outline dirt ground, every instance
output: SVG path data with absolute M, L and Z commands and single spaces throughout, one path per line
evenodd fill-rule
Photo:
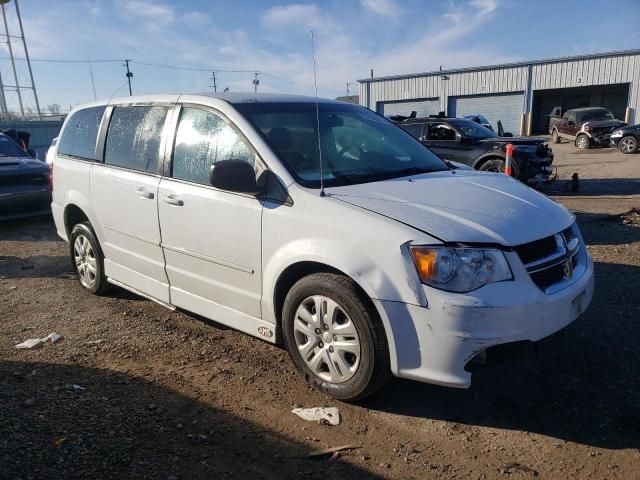
M 171 479 L 208 478 L 538 478 L 565 479 L 638 478 L 640 474 L 640 377 L 637 370 L 640 340 L 640 230 L 636 217 L 620 215 L 640 205 L 640 154 L 626 157 L 609 149 L 578 153 L 568 144 L 554 146 L 561 179 L 545 191 L 575 211 L 596 265 L 596 294 L 588 311 L 567 328 L 533 346 L 528 352 L 492 352 L 486 365 L 475 365 L 473 385 L 469 390 L 456 390 L 396 379 L 376 395 L 356 405 L 341 404 L 310 389 L 297 375 L 284 350 L 197 317 L 169 310 L 121 290 L 99 298 L 82 291 L 71 270 L 67 245 L 56 237 L 50 218 L 0 223 L 0 479 L 79 478 L 148 478 Z M 335 406 L 340 409 L 342 424 L 331 427 L 307 422 L 289 412 L 296 406 Z M 18 351 L 12 346 L 28 338 L 44 336 L 55 331 L 65 339 L 33 351 Z M 329 462 L 329 456 L 306 457 L 312 451 L 351 444 L 352 448 Z M 563 185 L 574 171 L 580 172 L 581 194 L 568 193 Z

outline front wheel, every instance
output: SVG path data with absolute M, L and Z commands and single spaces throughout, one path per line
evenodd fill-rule
M 635 153 L 638 149 L 638 141 L 635 137 L 631 136 L 626 136 L 621 139 L 618 145 L 620 151 L 625 154 L 631 154 Z
M 590 140 L 588 136 L 584 134 L 580 134 L 576 139 L 575 143 L 577 148 L 580 150 L 586 150 L 590 148 Z
M 284 302 L 282 324 L 285 344 L 295 366 L 312 387 L 339 400 L 356 401 L 373 393 L 384 385 L 390 376 L 389 356 L 385 333 L 380 319 L 374 308 L 360 292 L 356 284 L 348 277 L 331 273 L 316 273 L 303 278 L 292 287 Z
M 482 171 L 500 173 L 504 173 L 505 171 L 506 163 L 505 159 L 499 158 L 490 158 L 482 163 L 478 168 L 478 170 Z M 511 165 L 513 178 L 518 178 L 518 171 L 514 161 L 512 161 Z

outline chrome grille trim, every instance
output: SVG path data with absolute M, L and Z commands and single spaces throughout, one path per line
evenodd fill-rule
M 527 263 L 523 263 L 532 280 L 544 293 L 549 294 L 555 293 L 565 288 L 571 284 L 582 275 L 584 268 L 583 262 L 580 262 L 580 254 L 582 250 L 582 245 L 574 223 L 572 226 L 554 235 L 553 236 L 557 247 L 555 252 Z M 562 265 L 563 267 L 563 277 L 551 284 L 541 284 L 543 281 L 540 274 L 548 270 L 550 274 L 552 269 L 556 269 Z

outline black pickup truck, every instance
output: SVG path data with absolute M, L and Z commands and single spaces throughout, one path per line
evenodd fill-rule
M 494 132 L 475 122 L 466 119 L 456 118 L 428 117 L 422 118 L 396 117 L 392 119 L 402 128 L 413 136 L 442 159 L 465 164 L 482 171 L 505 172 L 506 145 L 510 143 L 514 146 L 512 175 L 528 185 L 537 185 L 547 182 L 553 173 L 553 153 L 543 139 L 527 137 L 500 137 Z

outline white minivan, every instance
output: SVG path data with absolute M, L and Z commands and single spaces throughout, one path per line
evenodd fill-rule
M 284 343 L 297 369 L 312 386 L 340 400 L 356 400 L 373 393 L 392 375 L 453 387 L 469 387 L 471 379 L 467 364 L 493 345 L 539 340 L 568 325 L 586 309 L 593 295 L 593 264 L 572 214 L 555 202 L 506 175 L 464 170 L 442 160 L 390 121 L 362 107 L 329 100 L 283 95 L 227 94 L 180 94 L 130 97 L 78 106 L 69 114 L 52 153 L 53 199 L 52 208 L 58 235 L 70 243 L 70 255 L 82 288 L 101 295 L 112 283 L 169 307 L 187 310 L 271 342 Z

